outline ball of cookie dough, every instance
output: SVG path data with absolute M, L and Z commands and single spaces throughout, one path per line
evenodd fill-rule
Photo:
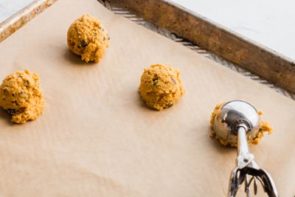
M 109 44 L 109 36 L 100 23 L 97 19 L 89 15 L 83 15 L 72 23 L 68 30 L 67 37 L 67 43 L 70 50 L 74 53 L 80 56 L 83 61 L 87 62 L 99 62 L 104 55 L 105 51 Z
M 11 116 L 11 121 L 15 123 L 25 123 L 29 121 L 37 119 L 42 113 L 44 108 L 44 101 L 42 93 L 39 86 L 39 77 L 38 75 L 27 70 L 23 71 L 18 71 L 14 73 L 7 76 L 3 81 L 0 87 L 0 107 L 7 111 Z
M 220 115 L 223 104 L 218 104 L 220 105 L 216 105 L 211 115 L 211 118 L 210 123 L 211 129 L 209 135 L 212 139 L 216 139 L 221 145 L 233 147 L 237 147 L 238 143 L 237 145 L 238 140 L 236 135 L 224 135 L 224 133 L 219 133 L 219 131 L 214 130 L 214 124 L 215 122 L 217 117 L 220 117 Z M 259 125 L 259 129 L 258 132 L 252 135 L 251 134 L 247 134 L 247 137 L 248 143 L 254 144 L 258 144 L 261 140 L 263 138 L 264 134 L 270 134 L 272 131 L 272 129 L 268 122 L 262 121 L 260 121 Z M 259 116 L 261 117 L 262 116 L 262 112 L 259 112 Z
M 184 89 L 182 81 L 180 77 L 180 72 L 176 69 L 166 65 L 155 64 L 145 69 L 142 75 L 139 89 L 139 93 L 142 99 L 147 106 L 153 109 L 158 110 L 162 110 L 170 107 L 174 105 L 180 98 L 184 93 Z

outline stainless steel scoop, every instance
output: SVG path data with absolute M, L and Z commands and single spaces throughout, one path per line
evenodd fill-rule
M 229 139 L 236 139 L 238 142 L 238 150 L 237 163 L 236 168 L 232 171 L 229 184 L 229 190 L 228 197 L 235 197 L 241 185 L 244 184 L 244 190 L 248 197 L 250 196 L 250 186 L 253 185 L 254 194 L 257 194 L 257 182 L 261 183 L 262 186 L 269 197 L 278 197 L 277 190 L 271 177 L 267 172 L 259 167 L 254 160 L 254 155 L 249 152 L 248 146 L 247 135 L 254 135 L 258 132 L 259 128 L 260 118 L 258 114 L 256 109 L 250 104 L 244 101 L 236 100 L 225 103 L 222 107 L 221 112 L 215 118 L 213 128 L 215 132 L 221 134 Z

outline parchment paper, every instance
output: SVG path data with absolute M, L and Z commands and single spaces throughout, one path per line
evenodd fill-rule
M 1 110 L 0 117 L 0 196 L 49 196 L 152 197 L 226 196 L 230 171 L 235 165 L 236 150 L 221 147 L 208 138 L 209 118 L 215 104 L 233 99 L 242 99 L 247 100 L 265 113 L 264 119 L 270 121 L 274 129 L 273 134 L 265 137 L 258 146 L 251 146 L 251 151 L 255 154 L 257 162 L 271 173 L 282 197 L 295 195 L 295 151 L 294 147 L 295 137 L 295 102 L 277 93 L 269 88 L 217 64 L 178 44 L 112 13 L 104 8 L 96 0 L 59 0 L 57 3 L 0 44 L 0 79 L 17 70 L 29 69 L 40 74 L 42 87 L 46 100 L 46 108 L 43 116 L 37 120 L 23 125 L 13 125 L 9 123 L 7 115 Z M 186 94 L 177 105 L 165 111 L 157 112 L 145 108 L 138 97 L 137 90 L 143 68 L 153 63 L 169 64 L 181 70 L 186 90 Z M 75 56 L 68 52 L 66 45 L 66 36 L 67 28 L 73 20 L 85 13 L 89 13 L 99 18 L 111 36 L 110 47 L 100 64 L 84 64 Z

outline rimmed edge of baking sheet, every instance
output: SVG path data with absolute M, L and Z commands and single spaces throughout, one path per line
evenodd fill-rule
M 0 42 L 7 38 L 8 37 L 37 15 L 53 4 L 53 3 L 57 1 L 58 0 L 36 0 L 30 4 L 5 20 L 1 23 L 0 24 Z
M 195 44 L 203 49 L 205 49 L 230 62 L 255 74 L 277 86 L 282 88 L 292 93 L 295 93 L 295 65 L 294 61 L 272 50 L 239 35 L 226 28 L 207 19 L 198 14 L 191 11 L 169 0 L 114 0 L 98 0 L 103 3 L 108 2 L 113 6 L 124 8 L 132 12 L 150 22 L 158 27 L 165 29 Z
M 185 46 L 198 53 L 203 55 L 208 58 L 216 62 L 221 65 L 226 67 L 254 80 L 268 87 L 285 96 L 295 100 L 295 94 L 292 93 L 268 81 L 257 75 L 250 72 L 236 64 L 232 63 L 217 55 L 202 48 L 188 40 L 173 33 L 166 29 L 159 27 L 152 23 L 147 21 L 143 18 L 139 16 L 135 13 L 125 8 L 112 3 L 111 0 L 97 0 L 102 4 L 108 9 L 114 13 L 122 16 L 142 26 L 158 33 L 168 38 Z

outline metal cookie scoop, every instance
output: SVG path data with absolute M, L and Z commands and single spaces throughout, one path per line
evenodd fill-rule
M 264 170 L 259 167 L 254 160 L 254 155 L 249 152 L 248 146 L 247 135 L 251 135 L 257 133 L 259 129 L 260 118 L 256 110 L 253 106 L 246 102 L 238 100 L 234 100 L 226 103 L 222 106 L 221 111 L 215 119 L 213 127 L 215 131 L 221 133 L 223 136 L 225 133 L 228 139 L 238 139 L 238 149 L 237 164 L 236 168 L 232 171 L 229 184 L 229 190 L 228 197 L 235 197 L 237 193 L 240 186 L 244 183 L 244 190 L 248 197 L 250 197 L 250 186 L 253 185 L 254 194 L 257 194 L 257 182 L 260 182 L 265 191 L 269 197 L 278 197 L 277 191 L 273 181 L 270 175 Z

